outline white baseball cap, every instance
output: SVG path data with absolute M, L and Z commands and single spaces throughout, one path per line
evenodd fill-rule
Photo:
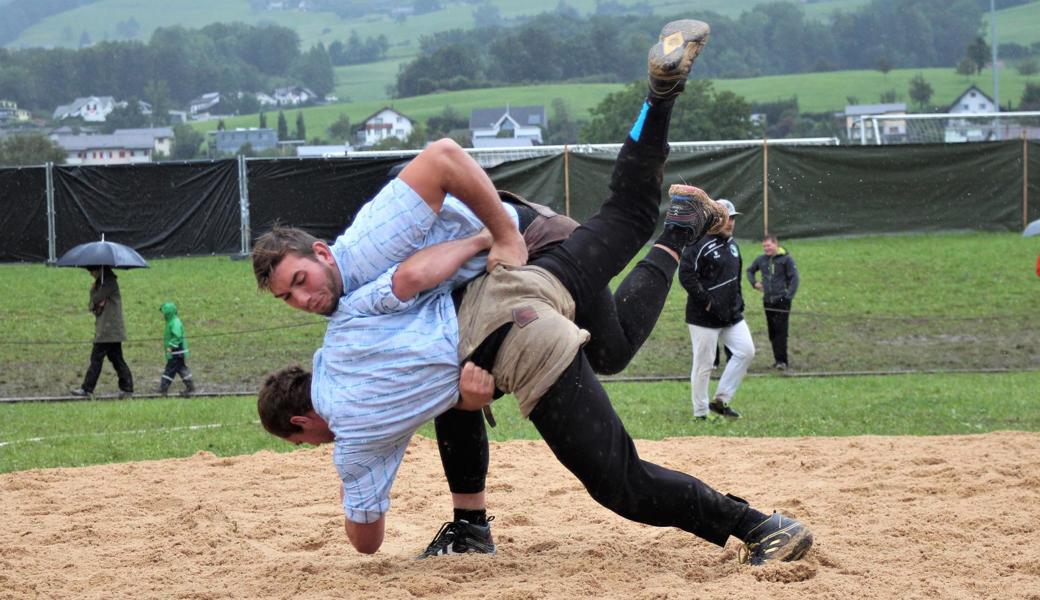
M 719 199 L 715 201 L 724 206 L 727 210 L 729 215 L 733 216 L 741 214 L 735 207 L 731 201 L 727 199 Z

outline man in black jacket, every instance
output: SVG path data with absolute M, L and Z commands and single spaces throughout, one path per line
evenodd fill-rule
M 739 418 L 740 414 L 729 406 L 755 354 L 754 344 L 748 327 L 743 318 L 744 304 L 741 291 L 742 260 L 737 244 L 732 238 L 737 212 L 730 201 L 723 199 L 717 201 L 728 209 L 730 217 L 724 229 L 716 235 L 706 235 L 699 242 L 684 248 L 679 269 L 679 280 L 688 293 L 686 317 L 690 332 L 693 352 L 691 383 L 694 418 L 707 419 L 710 412 L 730 418 Z M 720 338 L 732 354 L 721 377 L 713 400 L 708 403 L 709 379 Z
M 774 357 L 774 368 L 785 371 L 788 366 L 787 346 L 789 317 L 793 300 L 799 284 L 799 274 L 793 258 L 779 243 L 775 236 L 766 236 L 763 240 L 763 248 L 764 254 L 757 257 L 747 271 L 748 280 L 754 288 L 763 293 L 763 300 L 770 340 Z M 756 281 L 756 275 L 760 271 L 762 275 L 762 281 Z

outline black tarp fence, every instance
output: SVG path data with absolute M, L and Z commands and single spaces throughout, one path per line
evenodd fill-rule
M 809 147 L 778 147 L 769 149 L 769 232 L 787 237 L 807 237 L 872 233 L 923 232 L 946 230 L 1013 230 L 1021 227 L 1022 179 L 1022 144 L 1018 142 L 905 146 L 894 152 L 884 146 L 845 147 L 839 152 L 824 153 Z
M 250 244 L 261 234 L 270 230 L 274 223 L 302 228 L 319 238 L 331 241 L 343 231 L 363 204 L 372 198 L 387 181 L 388 171 L 404 160 L 395 159 L 269 159 L 246 162 L 248 177 L 249 215 L 251 235 Z
M 203 254 L 227 254 L 239 249 L 240 229 L 238 171 L 235 160 L 206 163 L 162 163 L 131 165 L 76 167 L 58 167 L 54 169 L 55 193 L 54 197 L 56 248 L 58 256 L 76 245 L 99 239 L 102 233 L 109 239 L 132 247 L 145 256 L 183 256 Z
M 17 261 L 33 262 L 46 260 L 48 255 L 47 195 L 46 174 L 45 167 L 27 167 L 25 168 L 0 168 L 0 261 L 10 262 Z
M 1040 218 L 1040 142 L 1011 141 L 987 143 L 890 146 L 787 146 L 770 144 L 685 154 L 673 153 L 667 164 L 663 194 L 673 182 L 700 186 L 717 198 L 730 198 L 741 212 L 740 237 L 758 237 L 765 231 L 787 238 L 964 230 L 1020 231 L 1026 222 Z M 88 167 L 51 166 L 54 219 L 54 247 L 58 256 L 75 245 L 101 237 L 124 243 L 151 257 L 238 253 L 276 222 L 305 228 L 322 239 L 333 240 L 352 220 L 355 213 L 386 182 L 389 170 L 408 158 L 331 158 L 231 160 Z M 570 152 L 504 163 L 488 170 L 495 184 L 582 220 L 589 218 L 608 194 L 613 154 Z M 47 167 L 0 169 L 0 261 L 41 261 L 49 259 Z

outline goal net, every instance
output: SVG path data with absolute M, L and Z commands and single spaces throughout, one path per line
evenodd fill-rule
M 1031 139 L 1040 139 L 1040 111 L 1025 111 L 1021 112 L 983 113 L 901 114 L 867 115 L 852 124 L 848 142 L 875 145 L 912 143 L 954 143 L 1015 140 L 1024 137 Z

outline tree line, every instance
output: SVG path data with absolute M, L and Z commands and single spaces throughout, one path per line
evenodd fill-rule
M 321 44 L 301 53 L 299 36 L 292 29 L 272 25 L 259 27 L 237 23 L 229 24 L 215 23 L 199 29 L 189 29 L 177 26 L 157 29 L 147 43 L 135 41 L 103 42 L 80 50 L 31 48 L 20 50 L 0 49 L 0 97 L 14 100 L 28 110 L 51 110 L 78 97 L 90 95 L 109 95 L 118 99 L 141 98 L 160 108 L 183 104 L 203 93 L 217 91 L 260 91 L 293 84 L 305 85 L 321 96 L 330 92 L 334 85 L 332 66 L 327 50 Z
M 978 33 L 983 13 L 977 0 L 873 0 L 857 10 L 837 11 L 825 22 L 807 18 L 800 5 L 785 1 L 762 4 L 733 18 L 711 13 L 697 15 L 712 24 L 711 50 L 698 60 L 697 77 L 730 78 L 850 69 L 873 69 L 884 63 L 890 68 L 955 66 Z M 438 91 L 499 85 L 555 81 L 625 82 L 644 76 L 647 47 L 656 39 L 661 19 L 653 16 L 599 14 L 584 18 L 565 8 L 541 14 L 515 27 L 449 31 L 422 38 L 420 57 L 402 67 L 396 82 L 396 96 L 405 97 Z

